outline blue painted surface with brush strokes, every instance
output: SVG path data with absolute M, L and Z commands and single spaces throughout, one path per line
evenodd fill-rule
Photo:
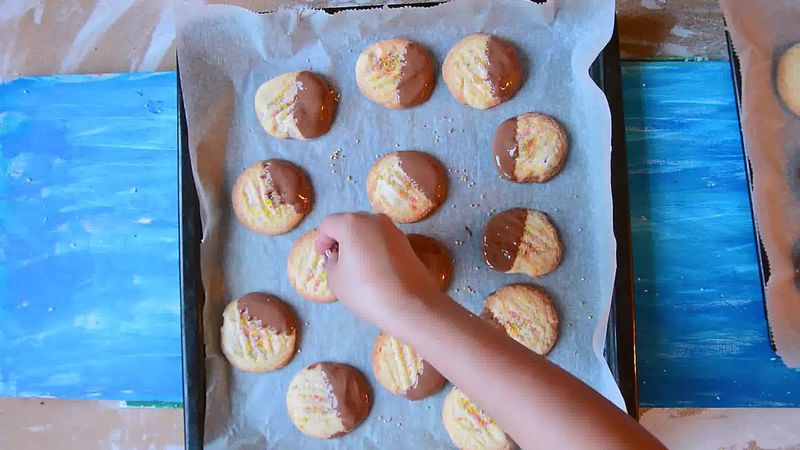
M 0 395 L 181 401 L 181 377 L 178 297 L 175 102 L 174 73 L 105 77 L 83 76 L 25 79 L 0 86 L 0 349 Z M 725 63 L 627 63 L 623 68 L 630 171 L 641 405 L 646 406 L 800 406 L 800 372 L 785 369 L 769 347 L 729 68 Z
M 787 369 L 770 348 L 761 288 L 735 101 L 728 62 L 670 63 L 627 63 L 623 65 L 624 102 L 629 163 L 640 392 L 640 404 L 647 407 L 685 407 L 800 406 L 800 371 Z
M 181 401 L 181 376 L 177 230 L 176 93 L 174 73 L 107 76 L 74 76 L 21 79 L 0 86 L 0 284 L 0 395 L 175 401 Z

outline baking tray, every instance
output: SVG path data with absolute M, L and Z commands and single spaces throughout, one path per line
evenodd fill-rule
M 749 160 L 746 149 L 741 121 L 742 107 L 742 79 L 739 58 L 735 51 L 731 37 L 727 29 L 725 33 L 730 64 L 739 124 L 740 139 L 749 195 L 749 203 L 753 228 L 754 238 L 757 245 L 757 258 L 761 285 L 762 297 L 766 300 L 766 288 L 770 275 L 769 263 L 766 250 L 757 227 L 754 205 L 755 194 L 752 167 Z M 770 344 L 773 351 L 777 351 L 774 341 L 771 328 L 767 326 Z M 765 320 L 769 321 L 766 306 L 766 301 L 764 301 L 764 310 Z
M 613 206 L 613 225 L 617 246 L 617 267 L 606 337 L 605 357 L 624 398 L 628 414 L 638 419 L 637 375 L 635 361 L 635 324 L 632 276 L 631 234 L 627 168 L 618 32 L 615 24 L 612 38 L 589 69 L 590 76 L 605 93 L 611 111 L 612 129 L 611 180 Z M 203 310 L 204 298 L 200 268 L 200 246 L 202 235 L 199 204 L 190 161 L 187 127 L 178 67 L 177 89 L 179 138 L 178 146 L 180 202 L 179 238 L 180 246 L 182 344 L 185 448 L 198 449 L 203 447 L 205 415 L 205 357 L 201 314 Z M 442 2 L 392 6 L 430 7 Z M 345 9 L 364 9 L 369 7 L 324 9 L 332 14 Z

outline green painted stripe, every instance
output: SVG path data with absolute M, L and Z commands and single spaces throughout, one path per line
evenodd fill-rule
M 183 402 L 175 402 L 153 401 L 123 401 L 124 407 L 135 408 L 183 408 Z

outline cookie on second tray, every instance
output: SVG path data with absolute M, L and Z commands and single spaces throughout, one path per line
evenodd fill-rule
M 314 247 L 319 230 L 315 228 L 300 236 L 289 253 L 287 260 L 287 271 L 289 280 L 292 286 L 302 297 L 315 302 L 326 303 L 335 301 L 336 297 L 329 289 L 327 283 L 327 273 L 325 269 L 323 257 L 317 253 Z
M 442 407 L 442 420 L 445 428 L 453 444 L 461 450 L 510 450 L 518 448 L 513 441 L 493 420 L 458 389 L 454 387 L 446 397 Z
M 336 363 L 320 362 L 311 365 L 301 370 L 290 382 L 286 396 L 286 403 L 289 416 L 296 427 L 306 435 L 319 439 L 335 438 L 347 434 L 355 428 L 368 416 L 371 404 L 369 384 L 361 372 L 349 365 Z
M 458 102 L 477 109 L 486 109 L 491 108 L 511 98 L 521 86 L 523 69 L 517 52 L 512 44 L 498 37 L 486 34 L 471 34 L 456 43 L 448 53 L 443 63 L 442 74 L 448 89 Z
M 523 273 L 535 278 L 542 276 L 554 270 L 560 263 L 562 252 L 562 245 L 557 230 L 545 213 L 535 210 L 520 208 L 514 208 L 502 212 L 491 217 L 485 226 L 482 250 L 486 264 L 494 270 L 499 272 L 514 273 Z
M 405 39 L 388 39 L 371 44 L 360 54 L 356 64 L 356 79 L 359 90 L 369 99 L 391 109 L 411 108 L 428 100 L 434 87 L 434 66 L 427 50 L 419 44 Z
M 255 109 L 258 120 L 267 133 L 278 138 L 309 139 L 321 136 L 328 132 L 333 121 L 336 96 L 335 92 L 321 76 L 309 71 L 285 73 L 269 80 L 259 87 L 255 96 Z
M 229 304 L 223 312 L 223 324 L 221 330 L 221 345 L 223 353 L 231 364 L 242 371 L 261 372 L 273 371 L 286 365 L 292 358 L 296 350 L 297 320 L 295 314 L 288 306 L 275 296 L 264 293 L 254 292 L 245 295 Z
M 432 366 L 418 355 L 413 349 L 396 338 L 382 332 L 377 337 L 373 345 L 372 356 L 372 367 L 376 378 L 383 387 L 394 394 L 404 396 L 410 400 L 418 400 L 426 398 L 440 391 L 446 382 L 445 378 Z
M 421 261 L 431 275 L 435 278 L 441 290 L 445 290 L 449 287 L 452 277 L 454 263 L 449 251 L 442 243 L 437 240 L 421 234 L 408 234 L 407 237 L 416 255 Z
M 495 133 L 493 143 L 493 154 L 496 167 L 501 177 L 516 182 L 531 182 L 540 183 L 548 181 L 556 175 L 562 168 L 567 155 L 568 140 L 565 132 L 555 119 L 544 114 L 529 112 L 506 120 L 499 125 Z
M 235 215 L 246 227 L 255 232 L 268 235 L 275 235 L 287 232 L 297 226 L 310 211 L 312 203 L 312 191 L 311 184 L 303 170 L 288 161 L 273 159 L 255 163 L 243 171 L 236 180 L 232 192 L 232 202 Z
M 386 154 L 374 163 L 367 177 L 366 186 L 369 201 L 376 213 L 384 213 L 397 223 L 408 223 L 420 221 L 438 208 L 446 199 L 448 188 L 448 180 L 445 168 L 439 161 L 429 154 L 418 151 L 400 151 Z
M 541 289 L 533 285 L 520 283 L 505 286 L 488 296 L 485 302 L 481 317 L 490 322 L 499 325 L 509 336 L 531 350 L 541 355 L 546 355 L 554 346 L 557 340 L 559 321 L 557 312 L 554 304 L 550 297 Z
M 776 76 L 776 82 L 779 94 L 786 105 L 795 115 L 800 116 L 800 43 L 796 43 L 783 53 L 779 61 Z

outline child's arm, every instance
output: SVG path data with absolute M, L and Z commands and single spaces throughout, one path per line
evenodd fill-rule
M 403 233 L 385 216 L 357 213 L 331 215 L 322 223 L 316 249 L 329 254 L 327 266 L 329 286 L 341 301 L 357 315 L 407 343 L 486 412 L 523 448 L 664 448 L 660 443 L 637 423 L 600 395 L 556 365 L 537 355 L 469 312 L 444 293 L 440 292 L 436 283 L 416 257 Z M 330 252 L 338 246 L 338 252 Z

